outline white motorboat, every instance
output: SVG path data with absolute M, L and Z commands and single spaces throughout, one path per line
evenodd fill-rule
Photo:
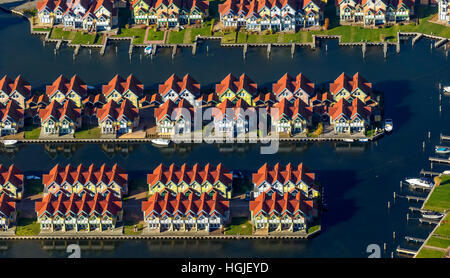
M 362 142 L 367 142 L 370 140 L 367 138 L 360 138 L 359 141 Z
M 26 179 L 30 180 L 34 180 L 32 179 L 36 180 L 40 180 L 40 177 L 32 175 L 28 175 L 30 176 L 26 176 Z
M 423 218 L 434 219 L 440 219 L 445 215 L 443 214 L 438 212 L 428 211 L 424 211 L 426 212 L 422 212 L 422 216 Z
M 446 154 L 450 153 L 450 148 L 448 147 L 435 147 L 435 152 L 438 154 Z
M 392 132 L 393 128 L 393 123 L 392 119 L 386 119 L 385 122 L 384 128 L 386 132 Z
M 144 53 L 149 55 L 152 54 L 153 50 L 153 45 L 150 45 L 146 47 L 145 46 Z
M 348 138 L 344 138 L 343 141 L 346 142 L 354 142 L 354 139 Z
M 154 145 L 161 146 L 170 146 L 168 145 L 172 142 L 170 140 L 166 139 L 152 139 L 151 141 Z
M 432 180 L 425 178 L 408 178 L 404 180 L 409 184 L 413 185 L 418 186 L 429 188 L 433 187 L 434 186 L 434 182 Z
M 445 86 L 443 89 L 444 93 L 450 94 L 450 86 Z
M 6 146 L 11 146 L 16 144 L 19 142 L 16 140 L 3 140 L 2 143 Z

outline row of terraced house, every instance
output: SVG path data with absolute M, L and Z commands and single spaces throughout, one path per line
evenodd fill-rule
M 301 73 L 293 77 L 287 73 L 273 84 L 271 92 L 258 90 L 258 85 L 246 74 L 236 77 L 230 74 L 217 84 L 213 92 L 201 92 L 201 85 L 187 73 L 182 79 L 175 75 L 170 76 L 164 83 L 159 85 L 157 93 L 144 95 L 144 85 L 132 73 L 126 78 L 117 75 L 109 82 L 101 87 L 101 92 L 96 93 L 90 92 L 86 83 L 77 75 L 69 79 L 61 75 L 51 84 L 46 86 L 45 93 L 40 95 L 31 95 L 31 85 L 20 75 L 14 80 L 5 75 L 0 81 L 0 97 L 1 135 L 7 135 L 19 133 L 24 125 L 24 119 L 32 119 L 34 124 L 41 124 L 43 135 L 59 135 L 72 134 L 85 123 L 99 125 L 102 134 L 118 135 L 134 132 L 141 122 L 140 110 L 144 107 L 153 107 L 157 136 L 168 136 L 194 132 L 194 114 L 211 109 L 214 132 L 238 134 L 253 131 L 248 113 L 257 114 L 257 109 L 265 109 L 271 120 L 274 131 L 293 135 L 306 132 L 316 122 L 323 122 L 334 127 L 334 133 L 346 133 L 363 132 L 371 127 L 378 112 L 378 98 L 372 89 L 372 84 L 358 73 L 353 76 L 349 76 L 343 73 L 329 85 L 329 90 L 317 91 L 314 83 Z M 209 123 L 205 121 L 202 126 Z
M 215 165 L 209 164 L 204 165 L 196 164 L 192 165 L 184 164 L 180 166 L 173 164 L 168 166 L 161 164 L 147 175 L 148 191 L 148 198 L 142 202 L 141 209 L 145 223 L 144 231 L 150 234 L 160 234 L 164 232 L 192 232 L 203 234 L 222 233 L 231 220 L 230 205 L 235 175 L 222 164 Z M 43 196 L 35 202 L 35 211 L 41 232 L 47 233 L 56 232 L 91 232 L 118 231 L 123 225 L 123 197 L 128 194 L 128 175 L 117 164 L 112 167 L 104 164 L 99 167 L 93 164 L 89 166 L 68 164 L 64 166 L 58 164 L 42 177 Z M 253 191 L 254 198 L 250 201 L 249 214 L 255 233 L 268 234 L 275 232 L 304 232 L 319 216 L 321 188 L 317 183 L 315 174 L 302 164 L 294 165 L 290 163 L 286 165 L 277 164 L 272 167 L 266 163 L 252 175 Z M 24 178 L 19 169 L 12 165 L 8 168 L 0 164 L 0 228 L 5 231 L 15 225 L 16 215 L 16 201 L 20 200 L 24 191 Z
M 82 29 L 88 31 L 101 31 L 110 30 L 117 27 L 118 23 L 118 10 L 115 4 L 114 0 L 43 0 L 37 2 L 37 17 L 39 25 L 48 26 L 57 26 L 70 29 Z
M 378 25 L 390 23 L 396 23 L 410 20 L 414 14 L 414 10 L 415 0 L 336 0 L 336 12 L 339 17 L 341 23 L 354 23 L 366 25 Z
M 220 21 L 223 27 L 244 28 L 250 31 L 261 31 L 265 30 L 280 31 L 294 31 L 304 28 L 318 27 L 324 24 L 324 2 L 319 0 L 227 0 L 218 6 Z M 118 6 L 116 0 L 43 0 L 37 2 L 37 12 L 38 23 L 42 25 L 60 26 L 66 28 L 79 28 L 90 31 L 103 31 L 118 27 Z M 204 22 L 209 15 L 209 2 L 204 0 L 135 0 L 130 2 L 130 6 L 133 22 L 138 25 L 151 25 L 164 28 L 173 28 L 185 25 L 199 25 Z M 336 12 L 342 24 L 347 23 L 369 25 L 374 25 L 409 21 L 414 15 L 414 0 L 335 0 Z M 448 1 L 442 0 L 439 4 L 440 21 L 448 19 L 447 7 Z

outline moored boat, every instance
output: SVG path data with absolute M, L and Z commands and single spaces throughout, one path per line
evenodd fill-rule
M 4 140 L 2 141 L 3 145 L 7 146 L 11 146 L 16 144 L 19 142 L 16 140 Z
M 449 94 L 450 94 L 450 86 L 445 86 L 443 89 L 444 93 Z
M 392 119 L 386 119 L 385 122 L 384 128 L 386 132 L 392 132 L 393 128 L 393 123 Z
M 434 186 L 434 182 L 430 179 L 426 178 L 408 178 L 404 180 L 411 185 L 423 187 L 430 188 Z
M 170 146 L 168 145 L 172 142 L 170 140 L 166 139 L 152 139 L 151 141 L 154 145 L 161 146 Z
M 148 45 L 150 46 L 145 47 L 144 52 L 146 54 L 150 54 L 148 55 L 152 54 L 153 50 L 153 45 Z
M 354 139 L 348 138 L 344 138 L 343 141 L 346 142 L 354 142 Z
M 450 148 L 448 147 L 435 147 L 435 152 L 438 154 L 445 154 L 450 153 Z
M 360 138 L 359 141 L 362 142 L 367 142 L 370 140 L 367 138 Z
M 444 215 L 442 213 L 430 211 L 424 211 L 426 212 L 422 212 L 422 216 L 423 218 L 434 219 L 439 219 L 443 217 Z

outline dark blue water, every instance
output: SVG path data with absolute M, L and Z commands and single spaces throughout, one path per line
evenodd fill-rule
M 396 54 L 394 47 L 390 48 L 385 61 L 381 47 L 369 47 L 364 60 L 360 48 L 338 47 L 336 41 L 327 41 L 318 49 L 298 48 L 292 60 L 289 48 L 272 48 L 272 56 L 268 60 L 264 48 L 250 48 L 244 61 L 241 48 L 221 48 L 217 42 L 201 43 L 196 56 L 192 56 L 191 49 L 182 49 L 172 61 L 170 51 L 161 49 L 153 61 L 143 56 L 139 50 L 129 60 L 127 43 L 108 46 L 105 56 L 99 56 L 97 51 L 81 50 L 79 55 L 73 60 L 73 49 L 63 47 L 54 55 L 54 44 L 43 45 L 40 38 L 29 34 L 28 23 L 19 17 L 0 13 L 0 74 L 23 75 L 35 89 L 41 90 L 60 74 L 71 75 L 77 72 L 88 84 L 98 86 L 108 81 L 117 73 L 125 75 L 133 73 L 144 82 L 146 88 L 153 90 L 173 73 L 181 75 L 189 72 L 205 87 L 214 85 L 229 73 L 238 74 L 247 73 L 262 87 L 270 88 L 271 84 L 287 72 L 294 74 L 302 72 L 316 83 L 317 87 L 326 86 L 342 72 L 352 74 L 359 72 L 373 83 L 374 88 L 385 93 L 385 114 L 394 120 L 395 132 L 377 142 L 366 144 L 331 143 L 282 145 L 278 153 L 271 155 L 260 154 L 258 145 L 238 145 L 228 153 L 222 146 L 204 144 L 161 150 L 148 144 L 116 146 L 116 151 L 108 152 L 100 145 L 78 145 L 62 147 L 35 145 L 21 146 L 9 152 L 0 152 L 0 164 L 16 163 L 26 174 L 47 172 L 57 163 L 118 163 L 134 177 L 141 178 L 160 163 L 201 162 L 224 163 L 228 168 L 255 171 L 264 163 L 304 163 L 317 173 L 318 179 L 324 187 L 328 209 L 323 218 L 323 233 L 310 241 L 256 240 L 222 241 L 207 240 L 193 241 L 186 240 L 162 241 L 93 242 L 81 252 L 83 257 L 333 257 L 367 257 L 366 248 L 369 244 L 387 244 L 386 257 L 399 245 L 406 246 L 403 236 L 425 237 L 432 227 L 412 221 L 406 222 L 407 207 L 413 205 L 402 199 L 393 200 L 393 191 L 400 192 L 399 181 L 406 176 L 416 176 L 422 168 L 429 169 L 428 159 L 439 140 L 439 133 L 450 134 L 449 119 L 450 99 L 444 96 L 440 104 L 437 83 L 450 84 L 450 66 L 443 49 L 430 49 L 431 41 L 421 40 L 412 49 L 410 41 L 401 42 L 401 54 Z M 1 242 L 5 250 L 0 252 L 5 257 L 67 256 L 64 250 L 46 250 L 54 242 L 25 241 Z M 426 149 L 422 150 L 422 141 L 426 141 Z M 391 208 L 387 209 L 387 201 L 391 201 Z M 328 52 L 322 46 L 328 43 Z M 414 194 L 403 190 L 401 194 Z M 429 131 L 432 139 L 426 138 Z M 56 242 L 57 247 L 65 242 Z M 435 170 L 446 168 L 435 166 Z M 439 104 L 443 110 L 439 114 Z M 396 231 L 396 239 L 391 235 Z

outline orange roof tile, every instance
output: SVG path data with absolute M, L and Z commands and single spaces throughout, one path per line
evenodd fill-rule
M 201 215 L 210 216 L 214 215 L 218 212 L 223 217 L 229 209 L 229 201 L 227 201 L 216 191 L 212 197 L 206 193 L 204 193 L 199 196 L 195 194 L 190 194 L 188 197 L 181 193 L 175 196 L 171 194 L 166 194 L 163 196 L 158 193 L 154 194 L 146 201 L 142 201 L 142 209 L 145 218 L 152 215 L 161 216 L 167 214 L 171 216 L 179 215 L 182 216 L 186 216 L 192 213 L 193 215 L 197 216 Z

